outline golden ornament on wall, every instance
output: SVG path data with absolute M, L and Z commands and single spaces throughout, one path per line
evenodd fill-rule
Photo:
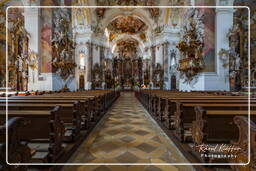
M 117 34 L 111 33 L 109 35 L 109 41 L 113 41 L 111 40 L 115 39 L 116 35 Z
M 146 41 L 146 37 L 145 33 L 141 33 L 140 36 L 141 40 Z
M 30 66 L 32 70 L 34 70 L 38 68 L 38 56 L 36 52 L 35 54 L 35 52 L 30 50 L 28 56 L 28 63 L 27 61 L 29 68 Z
M 204 59 L 202 55 L 204 44 L 204 32 L 203 27 L 204 27 L 201 15 L 197 9 L 192 9 L 186 16 L 189 23 L 184 24 L 182 31 L 182 38 L 179 42 L 176 47 L 178 48 L 181 54 L 182 58 L 183 59 L 179 60 L 179 65 L 178 70 L 179 70 L 181 74 L 181 78 L 184 78 L 185 82 L 191 82 L 195 77 L 198 73 L 202 71 L 205 65 L 204 64 Z

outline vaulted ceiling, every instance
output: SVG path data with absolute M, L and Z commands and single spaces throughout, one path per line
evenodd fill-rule
M 140 19 L 136 17 L 130 16 L 121 16 L 114 19 L 114 20 L 110 22 L 107 28 L 109 29 L 109 31 L 117 33 L 125 33 L 136 34 L 145 31 L 147 29 L 147 25 Z

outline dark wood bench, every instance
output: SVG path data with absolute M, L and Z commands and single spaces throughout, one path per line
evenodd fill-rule
M 237 141 L 232 141 L 231 143 L 236 146 L 240 147 L 242 150 L 237 152 L 236 154 L 237 156 L 236 158 L 232 158 L 228 161 L 231 163 L 248 163 L 249 161 L 249 164 L 240 166 L 238 165 L 231 165 L 232 170 L 235 171 L 254 171 L 256 168 L 255 169 L 256 163 L 256 126 L 255 121 L 250 120 L 250 122 L 247 117 L 241 116 L 235 116 L 234 118 L 234 122 L 237 126 L 239 130 L 239 137 Z M 250 142 L 248 141 L 249 140 L 249 136 L 248 132 L 249 121 L 250 123 Z M 250 163 L 249 160 L 249 151 L 247 150 L 250 150 Z M 250 149 L 248 145 L 250 143 Z
M 175 125 L 174 118 L 174 114 L 176 111 L 176 103 L 178 102 L 184 104 L 198 104 L 202 103 L 207 104 L 244 104 L 248 104 L 248 100 L 246 99 L 206 99 L 191 99 L 189 100 L 185 98 L 185 99 L 174 100 L 170 99 L 164 99 L 162 110 L 160 114 L 160 119 L 168 129 L 174 129 L 174 123 Z M 251 100 L 251 103 L 256 103 L 256 101 L 255 100 Z
M 14 117 L 9 120 L 6 124 L 0 126 L 0 170 L 27 170 L 27 166 L 18 165 L 12 166 L 13 165 L 8 165 L 6 161 L 6 151 L 7 147 L 6 142 L 6 129 L 8 129 L 8 163 L 29 163 L 31 159 L 33 154 L 31 150 L 27 145 L 27 143 L 23 141 L 22 143 L 21 138 L 20 130 L 24 128 L 24 118 L 18 117 Z
M 61 96 L 59 95 L 53 94 L 50 96 L 37 96 L 19 97 L 12 97 L 7 100 L 13 100 L 48 100 L 46 101 L 51 100 L 78 100 L 82 102 L 85 101 L 86 108 L 84 109 L 88 109 L 86 111 L 86 115 L 90 115 L 88 116 L 92 119 L 89 120 L 95 121 L 101 117 L 102 111 L 101 101 L 103 97 L 97 96 L 77 96 L 79 95 L 74 96 L 70 95 L 70 96 L 65 93 L 64 92 L 65 96 Z M 4 100 L 6 99 L 1 99 Z
M 58 103 L 57 105 L 61 106 L 60 116 L 65 126 L 65 136 L 64 140 L 68 142 L 69 141 L 75 141 L 80 135 L 81 125 L 82 121 L 80 107 L 80 102 L 78 101 L 74 101 L 76 102 L 66 104 Z M 42 111 L 47 110 L 47 111 L 53 109 L 56 104 L 51 104 L 47 103 L 47 100 L 45 100 L 45 103 L 24 103 L 25 101 L 22 103 L 9 103 L 8 106 L 8 112 L 10 112 L 13 110 L 17 110 L 15 111 L 22 110 Z M 6 108 L 5 104 L 1 103 L 0 104 L 0 110 L 6 110 Z
M 55 162 L 62 154 L 64 150 L 63 144 L 64 134 L 65 130 L 63 121 L 60 119 L 60 115 L 61 107 L 57 106 L 51 111 L 24 111 L 20 110 L 16 111 L 8 111 L 8 119 L 16 117 L 23 117 L 25 120 L 25 127 L 19 130 L 20 140 L 28 142 L 27 144 L 33 152 L 34 154 L 32 158 L 31 162 Z M 6 111 L 0 110 L 0 122 L 4 124 L 6 117 Z
M 192 122 L 192 136 L 194 147 L 194 152 L 199 159 L 202 159 L 203 162 L 211 162 L 215 160 L 218 161 L 217 159 L 213 159 L 208 157 L 204 157 L 200 156 L 199 151 L 201 145 L 208 144 L 230 144 L 231 141 L 235 141 L 239 139 L 238 128 L 234 121 L 234 117 L 237 116 L 248 116 L 248 110 L 229 110 L 228 108 L 223 110 L 211 110 L 213 109 L 207 110 L 205 109 L 200 106 L 196 106 L 195 109 L 196 116 L 196 120 Z M 256 111 L 254 110 L 250 112 L 252 120 L 256 121 Z M 208 155 L 212 153 L 207 151 L 205 154 Z
M 186 141 L 190 141 L 192 137 L 191 136 L 192 121 L 196 120 L 196 116 L 195 109 L 194 111 L 195 106 L 200 106 L 206 109 L 207 110 L 248 110 L 248 104 L 201 104 L 183 104 L 179 102 L 176 102 L 176 112 L 174 113 L 175 129 L 175 134 L 180 141 L 182 142 Z M 252 104 L 251 107 L 251 109 L 256 109 L 256 104 Z
M 40 98 L 32 99 L 22 98 L 24 99 L 10 99 L 8 100 L 8 104 L 15 104 L 13 103 L 24 104 L 26 103 L 31 104 L 69 104 L 73 104 L 78 100 L 72 99 L 63 99 L 55 98 L 57 99 L 52 98 L 48 99 L 42 98 L 41 100 Z M 91 111 L 90 110 L 90 105 L 94 103 L 90 102 L 94 99 L 89 98 L 85 100 L 80 100 L 79 110 L 81 115 L 82 121 L 82 129 L 88 129 L 90 124 L 90 121 L 93 116 Z M 0 104 L 6 104 L 6 100 L 0 100 Z

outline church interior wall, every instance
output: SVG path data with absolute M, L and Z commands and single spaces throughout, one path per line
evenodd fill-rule
M 149 71 L 151 79 L 153 79 L 154 67 L 160 63 L 163 74 L 162 79 L 165 90 L 171 88 L 171 76 L 175 75 L 177 80 L 176 84 L 180 90 L 229 90 L 229 68 L 222 66 L 223 64 L 218 53 L 221 49 L 229 47 L 229 41 L 226 37 L 227 32 L 232 25 L 233 11 L 221 9 L 202 9 L 201 12 L 205 14 L 204 33 L 205 33 L 204 44 L 204 57 L 205 67 L 201 74 L 198 74 L 191 83 L 184 83 L 179 70 L 179 62 L 183 57 L 177 48 L 177 44 L 182 40 L 181 33 L 184 24 L 184 20 L 190 9 L 164 9 L 159 11 L 158 15 L 158 19 L 151 16 L 151 13 L 146 9 L 138 9 L 126 10 L 124 16 L 132 15 L 142 21 L 147 27 L 143 38 L 140 34 L 131 34 L 125 32 L 121 34 L 114 33 L 114 38 L 110 40 L 110 35 L 105 35 L 105 29 L 108 28 L 109 24 L 123 15 L 123 9 L 117 9 L 105 10 L 103 16 L 97 16 L 96 9 L 72 9 L 72 29 L 73 38 L 76 43 L 74 59 L 77 66 L 74 70 L 74 78 L 65 81 L 60 78 L 51 64 L 55 57 L 52 45 L 52 35 L 54 30 L 53 23 L 53 14 L 52 9 L 42 9 L 37 11 L 38 15 L 29 14 L 29 11 L 24 13 L 25 17 L 25 26 L 28 32 L 30 32 L 32 37 L 29 42 L 29 49 L 38 54 L 38 68 L 33 70 L 29 69 L 28 90 L 40 89 L 41 90 L 57 90 L 63 88 L 67 81 L 67 86 L 73 90 L 78 89 L 80 75 L 85 75 L 85 87 L 90 88 L 91 81 L 90 76 L 94 66 L 98 63 L 101 67 L 106 59 L 112 59 L 119 55 L 116 46 L 119 41 L 130 37 L 138 42 L 139 49 L 136 56 L 151 60 L 152 65 Z M 79 53 L 82 49 L 85 55 L 85 69 L 79 69 Z M 211 1 L 206 1 L 196 0 L 184 4 L 207 5 L 216 5 Z M 60 5 L 54 1 L 40 2 L 35 0 L 35 3 L 43 5 L 51 4 Z M 79 1 L 78 4 L 89 5 L 98 4 L 94 2 Z M 171 56 L 172 50 L 175 54 L 175 62 L 173 65 Z M 91 42 L 93 44 L 91 53 L 86 44 Z M 160 4 L 168 5 L 170 2 L 161 0 Z M 225 4 L 229 5 L 234 2 L 227 0 Z M 212 86 L 212 82 L 218 82 L 217 86 Z M 225 3 L 222 1 L 215 1 L 216 4 Z M 227 24 L 221 24 L 224 17 Z M 18 1 L 12 1 L 14 5 L 19 4 Z M 92 66 L 88 63 L 92 60 Z M 109 66 L 111 72 L 113 66 Z M 167 47 L 163 44 L 168 43 Z M 62 1 L 62 3 L 70 3 Z M 32 25 L 29 23 L 37 23 Z M 102 51 L 100 47 L 104 47 Z M 152 48 L 154 48 L 154 55 L 152 49 Z M 153 86 L 151 88 L 158 88 Z

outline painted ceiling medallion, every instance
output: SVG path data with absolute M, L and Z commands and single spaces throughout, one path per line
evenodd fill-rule
M 109 30 L 118 33 L 128 33 L 133 34 L 141 32 L 146 30 L 147 29 L 147 25 L 141 20 L 138 18 L 131 16 L 122 16 L 117 18 L 110 23 L 108 27 Z

